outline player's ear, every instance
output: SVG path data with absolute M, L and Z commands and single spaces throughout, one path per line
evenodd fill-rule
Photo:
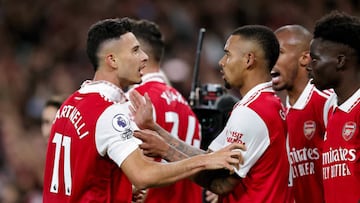
M 307 67 L 310 63 L 311 62 L 310 51 L 303 51 L 301 54 L 300 58 L 299 59 L 299 63 L 301 66 L 302 67 Z
M 109 66 L 115 68 L 117 67 L 116 58 L 113 54 L 109 54 L 105 56 L 105 63 Z
M 340 70 L 344 68 L 346 61 L 346 56 L 342 54 L 340 54 L 337 58 L 338 61 L 337 66 L 337 70 Z
M 251 66 L 255 63 L 256 59 L 255 54 L 252 52 L 248 52 L 250 53 L 247 53 L 245 57 L 246 57 L 246 61 L 247 67 L 253 67 Z

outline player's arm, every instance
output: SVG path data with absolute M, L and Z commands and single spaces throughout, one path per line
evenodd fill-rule
M 149 154 L 157 154 L 168 161 L 178 161 L 195 155 L 207 153 L 206 152 L 186 144 L 186 143 L 171 136 L 167 131 L 162 128 L 153 120 L 152 113 L 152 108 L 151 101 L 147 94 L 145 94 L 145 100 L 137 91 L 132 91 L 130 94 L 130 99 L 133 106 L 130 109 L 134 116 L 134 120 L 140 128 L 146 128 L 154 130 L 156 133 L 149 131 L 139 131 L 134 133 L 134 136 L 142 140 L 144 142 L 139 146 Z M 237 184 L 240 179 L 235 176 L 230 175 L 229 171 L 223 170 L 217 170 L 213 171 L 204 171 L 193 176 L 192 179 L 198 184 L 218 194 L 223 194 L 232 190 Z M 245 150 L 245 145 L 240 145 L 239 149 Z M 241 163 L 243 162 L 242 156 L 240 157 Z M 232 144 L 227 147 L 231 148 L 233 144 Z M 156 136 L 157 132 L 160 137 Z
M 268 148 L 270 144 L 269 132 L 265 123 L 257 113 L 251 109 L 245 106 L 239 106 L 234 109 L 224 129 L 213 141 L 208 148 L 215 151 L 220 149 L 224 146 L 224 142 L 228 136 L 227 132 L 231 129 L 241 134 L 241 139 L 239 142 L 246 144 L 246 150 L 243 149 L 242 154 L 243 162 L 241 165 L 240 169 L 236 170 L 236 174 L 228 176 L 225 172 L 222 179 L 221 175 L 214 171 L 208 171 L 209 174 L 201 173 L 197 174 L 197 182 L 203 185 L 212 192 L 219 194 L 224 194 L 233 190 L 233 188 L 242 183 L 243 179 L 257 162 Z M 209 177 L 213 177 L 210 181 Z M 214 175 L 211 173 L 217 173 Z
M 163 138 L 158 135 L 155 131 L 147 130 L 140 131 L 135 131 L 134 136 L 142 140 L 144 142 L 138 146 L 143 150 L 145 155 L 154 156 L 159 156 L 164 159 L 170 162 L 185 159 L 190 157 L 189 155 L 185 154 L 181 151 L 173 146 L 167 144 Z M 215 193 L 220 194 L 224 194 L 230 192 L 238 183 L 241 179 L 236 175 L 231 175 L 228 170 L 219 169 L 221 170 L 207 170 L 199 172 L 192 176 L 191 179 L 198 184 L 207 189 Z M 206 152 L 202 151 L 204 153 L 211 153 L 211 151 Z M 183 143 L 184 147 L 187 144 Z M 176 141 L 178 139 L 172 138 Z M 241 158 L 241 165 L 243 162 Z M 244 149 L 243 145 L 242 147 L 243 151 Z M 179 144 L 181 141 L 179 139 Z M 227 147 L 231 147 L 230 145 Z
M 189 157 L 192 156 L 206 153 L 202 150 L 187 144 L 181 140 L 177 139 L 159 125 L 154 121 L 152 116 L 153 114 L 152 104 L 150 99 L 146 92 L 143 98 L 136 90 L 132 90 L 129 95 L 132 106 L 129 108 L 134 116 L 134 120 L 140 129 L 150 129 L 156 131 L 164 140 L 168 144 L 175 149 Z M 163 153 L 162 157 L 171 161 L 177 161 L 173 156 L 179 156 L 181 155 L 174 152 L 165 156 Z
M 222 195 L 226 194 L 230 192 L 240 183 L 242 179 L 236 174 L 230 174 L 229 171 L 224 170 L 222 169 L 218 170 L 209 171 L 209 170 L 202 171 L 192 176 L 192 180 L 201 186 L 210 191 L 216 194 Z
M 147 160 L 139 149 L 135 149 L 121 164 L 120 166 L 129 179 L 135 186 L 136 188 L 141 189 L 156 186 L 166 185 L 195 174 L 203 170 L 208 170 L 223 169 L 227 170 L 227 173 L 233 173 L 234 169 L 234 166 L 238 167 L 240 160 L 240 152 L 234 150 L 242 147 L 239 143 L 230 147 L 228 147 L 213 153 L 199 155 L 176 162 L 164 164 Z
M 147 130 L 135 131 L 133 136 L 143 141 L 142 142 L 139 146 L 143 151 L 143 154 L 150 157 L 160 157 L 165 160 L 169 162 L 178 161 L 187 158 L 192 157 L 180 151 L 173 146 L 168 144 L 156 131 L 149 130 L 145 129 Z

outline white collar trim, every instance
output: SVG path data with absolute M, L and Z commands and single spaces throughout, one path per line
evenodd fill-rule
M 339 106 L 337 107 L 340 109 L 345 112 L 350 112 L 360 101 L 360 87 L 355 93 L 342 104 Z
M 126 101 L 127 101 L 127 99 L 122 89 L 111 83 L 107 81 L 101 80 L 97 81 L 88 80 L 84 81 L 80 88 L 79 92 L 83 94 L 90 93 L 98 93 L 103 96 L 107 99 L 114 102 L 118 102 L 122 103 Z
M 286 106 L 287 108 L 291 108 L 300 110 L 304 109 L 307 104 L 309 101 L 315 88 L 315 86 L 309 81 L 302 92 L 300 96 L 292 107 L 289 102 L 289 96 L 286 97 Z
M 249 103 L 259 96 L 261 92 L 275 92 L 272 87 L 272 82 L 266 82 L 257 85 L 251 89 L 251 90 L 247 92 L 239 102 L 239 104 L 243 105 L 247 105 L 245 104 Z

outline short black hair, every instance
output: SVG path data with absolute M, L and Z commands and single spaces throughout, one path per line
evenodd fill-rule
M 264 52 L 265 56 L 265 60 L 267 60 L 268 64 L 269 71 L 272 71 L 271 70 L 275 64 L 279 56 L 280 48 L 279 43 L 276 37 L 276 36 L 271 29 L 265 26 L 261 25 L 245 25 L 234 30 L 231 34 L 232 35 L 239 35 L 247 39 L 253 40 L 255 41 L 260 45 Z
M 57 108 L 55 109 L 59 109 L 61 106 L 64 100 L 62 97 L 52 96 L 54 97 L 49 98 L 45 103 L 44 107 L 49 107 L 51 106 Z
M 354 49 L 357 53 L 358 60 L 360 57 L 360 21 L 357 17 L 349 15 L 344 12 L 339 11 L 335 10 L 324 16 L 316 22 L 314 30 L 314 39 L 319 38 L 337 43 L 343 44 L 348 46 Z
M 121 18 L 105 19 L 97 22 L 91 26 L 88 32 L 87 41 L 87 54 L 89 58 L 91 63 L 93 66 L 95 71 L 97 70 L 99 63 L 97 55 L 98 50 L 102 43 L 108 40 L 112 39 L 116 39 L 120 37 L 122 35 L 128 32 L 131 32 L 131 26 L 129 22 L 129 18 L 125 17 L 126 18 Z
M 132 20 L 131 23 L 132 27 L 132 31 L 136 38 L 143 41 L 149 45 L 150 53 L 154 58 L 157 62 L 160 62 L 163 56 L 165 47 L 162 34 L 157 24 L 151 21 L 144 19 L 140 20 Z

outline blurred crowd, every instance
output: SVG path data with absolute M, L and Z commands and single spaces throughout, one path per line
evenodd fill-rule
M 206 28 L 200 64 L 199 77 L 201 83 L 223 83 L 218 68 L 218 61 L 223 54 L 224 41 L 232 29 L 245 24 L 262 24 L 274 29 L 287 24 L 300 24 L 312 31 L 315 20 L 331 10 L 336 9 L 355 15 L 360 13 L 360 0 L 320 0 L 316 1 L 306 0 L 205 0 L 194 1 L 190 0 L 101 0 L 59 0 L 55 1 L 37 0 L 28 1 L 24 0 L 2 0 L 0 5 L 0 164 L 0 202 L 6 203 L 15 202 L 23 202 L 34 203 L 41 202 L 43 167 L 47 141 L 41 134 L 40 127 L 41 121 L 40 117 L 42 109 L 47 99 L 55 95 L 66 97 L 80 86 L 83 81 L 90 78 L 93 74 L 93 70 L 87 58 L 85 48 L 87 31 L 90 25 L 99 19 L 119 17 L 145 18 L 157 22 L 165 36 L 166 48 L 165 59 L 162 65 L 164 71 L 173 85 L 187 98 L 190 92 L 198 33 L 201 27 Z

